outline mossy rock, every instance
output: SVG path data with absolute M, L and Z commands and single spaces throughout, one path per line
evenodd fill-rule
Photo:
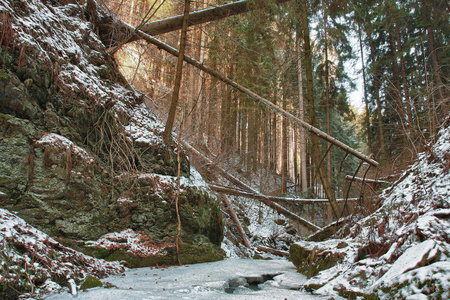
M 177 265 L 178 263 L 176 256 L 176 247 L 171 247 L 167 248 L 157 255 L 151 255 L 144 257 L 139 256 L 121 249 L 115 250 L 102 249 L 83 247 L 82 252 L 107 261 L 123 261 L 128 268 L 137 268 L 161 265 Z M 188 244 L 181 244 L 179 248 L 180 258 L 180 262 L 183 264 L 191 264 L 216 261 L 221 260 L 225 257 L 225 254 L 221 248 L 212 244 L 208 244 L 201 246 L 195 246 Z
M 97 287 L 102 287 L 103 285 L 103 283 L 98 278 L 94 276 L 88 275 L 84 280 L 80 287 L 81 290 L 89 289 Z
M 342 254 L 337 252 L 328 251 L 324 252 L 320 249 L 304 246 L 297 243 L 290 245 L 289 255 L 291 260 L 297 268 L 298 271 L 306 276 L 311 277 L 316 275 L 320 272 L 324 270 L 328 269 L 336 265 L 340 259 Z

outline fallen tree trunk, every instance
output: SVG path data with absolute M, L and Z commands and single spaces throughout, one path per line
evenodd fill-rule
M 233 221 L 236 226 L 238 232 L 242 240 L 244 245 L 248 248 L 252 248 L 251 247 L 244 232 L 240 223 L 235 213 L 231 203 L 226 195 L 222 194 L 221 195 L 222 201 L 224 202 L 228 209 L 230 213 L 230 215 Z
M 378 162 L 341 142 L 317 128 L 291 114 L 273 103 L 225 76 L 209 67 L 204 65 L 198 61 L 184 54 L 184 60 L 190 64 L 229 85 L 248 96 L 257 102 L 261 103 L 276 113 L 286 118 L 295 124 L 297 124 L 303 127 L 319 137 L 348 152 L 373 166 L 378 166 Z M 152 36 L 149 35 L 139 30 L 138 34 L 145 40 L 155 45 L 159 48 L 175 56 L 178 56 L 179 51 Z
M 264 1 L 261 0 L 255 1 L 242 0 L 199 11 L 190 13 L 189 18 L 189 26 L 197 25 L 226 18 L 235 15 L 258 9 L 264 6 Z M 181 29 L 182 19 L 182 15 L 177 16 L 149 23 L 143 26 L 142 31 L 151 35 L 158 35 Z M 276 0 L 276 3 L 281 4 L 291 0 Z
M 244 197 L 259 200 L 263 198 L 277 203 L 281 203 L 286 202 L 300 204 L 320 204 L 329 203 L 328 199 L 306 199 L 296 198 L 282 197 L 270 196 L 262 194 L 255 194 L 251 192 L 247 191 L 240 190 L 229 187 L 220 186 L 220 185 L 209 184 L 209 187 L 214 191 L 230 195 Z M 357 201 L 359 198 L 351 198 L 346 201 Z M 339 202 L 345 201 L 345 199 L 335 199 Z
M 217 171 L 221 175 L 228 180 L 234 184 L 245 190 L 249 191 L 251 193 L 261 196 L 258 200 L 273 209 L 278 213 L 283 215 L 307 228 L 312 231 L 317 231 L 321 229 L 320 227 L 305 219 L 295 214 L 276 203 L 269 200 L 263 195 L 246 184 L 242 182 L 215 164 L 209 159 L 203 155 L 197 150 L 186 142 L 184 140 L 182 143 L 185 148 L 193 154 L 205 161 L 207 165 Z
M 275 249 L 262 246 L 261 246 L 256 249 L 259 251 L 260 251 L 273 254 L 276 255 L 285 257 L 289 257 L 289 252 L 287 251 L 283 251 Z
M 376 184 L 392 184 L 388 181 L 380 180 L 364 178 L 356 177 L 350 176 L 352 175 L 348 175 L 344 178 L 347 180 L 362 182 Z
M 189 15 L 189 22 L 188 26 L 199 25 L 205 23 L 222 19 L 235 15 L 248 12 L 253 10 L 262 8 L 265 5 L 263 0 L 250 1 L 248 0 L 242 0 L 191 13 Z M 99 35 L 102 41 L 109 47 L 115 46 L 128 37 L 127 43 L 141 39 L 142 37 L 134 32 L 134 28 L 128 25 L 118 18 L 111 16 L 99 18 L 97 12 L 94 19 L 93 13 L 89 12 L 89 15 L 99 30 Z M 182 23 L 183 15 L 176 16 L 148 23 L 140 27 L 141 31 L 147 34 L 155 36 L 178 30 L 182 28 Z M 281 4 L 292 0 L 275 0 L 276 3 Z M 92 0 L 87 1 L 92 3 Z

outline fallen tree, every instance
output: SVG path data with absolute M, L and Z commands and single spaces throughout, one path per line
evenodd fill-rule
M 344 178 L 347 180 L 361 182 L 375 184 L 391 184 L 391 182 L 383 180 L 372 179 L 366 178 L 356 177 L 349 175 L 348 175 Z
M 136 33 L 136 30 L 119 19 L 112 16 L 101 18 L 96 11 L 97 7 L 93 0 L 88 0 L 88 17 L 97 27 L 101 40 L 109 47 L 113 47 L 125 40 L 127 43 L 142 39 L 140 35 Z M 189 13 L 189 22 L 188 26 L 200 25 L 208 22 L 215 21 L 239 14 L 247 12 L 264 7 L 266 1 L 260 0 L 242 0 L 199 11 Z M 176 16 L 144 24 L 140 26 L 140 30 L 145 33 L 154 36 L 182 29 L 183 14 Z M 292 0 L 274 0 L 274 3 L 281 4 Z
M 225 204 L 229 211 L 231 217 L 242 240 L 244 245 L 248 248 L 252 248 L 251 247 L 246 236 L 238 218 L 237 217 L 235 213 L 231 203 L 228 198 L 225 194 L 221 194 L 220 197 Z
M 307 199 L 284 197 L 280 197 L 272 196 L 261 194 L 257 194 L 247 191 L 213 184 L 209 184 L 209 186 L 212 190 L 217 192 L 235 196 L 239 196 L 258 200 L 262 199 L 266 199 L 277 203 L 281 203 L 286 202 L 300 204 L 318 204 L 329 203 L 328 199 Z M 359 198 L 351 198 L 346 201 L 357 201 Z M 343 202 L 347 200 L 346 199 L 335 199 L 339 202 Z
M 280 205 L 270 200 L 264 195 L 255 190 L 251 187 L 239 180 L 235 177 L 223 169 L 218 166 L 208 158 L 206 157 L 188 143 L 182 140 L 182 143 L 186 150 L 197 157 L 201 160 L 205 162 L 204 166 L 206 166 L 215 171 L 220 175 L 228 180 L 237 186 L 251 193 L 260 196 L 256 199 L 258 200 L 274 210 L 278 213 L 283 215 L 299 224 L 314 232 L 322 229 L 318 226 L 309 221 L 286 209 Z

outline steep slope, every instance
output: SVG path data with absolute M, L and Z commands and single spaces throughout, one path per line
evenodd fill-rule
M 143 103 L 143 97 L 131 88 L 119 73 L 114 59 L 108 55 L 90 23 L 86 21 L 85 9 L 76 1 L 20 1 L 7 0 L 0 2 L 0 207 L 8 210 L 43 232 L 76 249 L 109 260 L 126 260 L 129 266 L 137 266 L 175 263 L 174 243 L 177 230 L 177 219 L 174 202 L 177 191 L 177 148 L 164 145 L 161 138 L 163 125 Z M 182 225 L 182 262 L 187 263 L 221 259 L 222 253 L 219 246 L 223 236 L 223 228 L 219 205 L 197 172 L 190 168 L 188 159 L 182 154 L 180 164 L 181 169 L 180 210 Z M 136 239 L 147 248 L 151 246 L 158 251 L 137 251 Z
M 302 242 L 291 245 L 290 251 L 293 261 L 302 273 L 313 277 L 306 283 L 306 287 L 320 294 L 328 294 L 338 293 L 343 296 L 354 298 L 358 295 L 383 299 L 403 299 L 409 296 L 437 299 L 448 299 L 450 295 L 450 144 L 450 124 L 448 119 L 435 144 L 429 147 L 429 150 L 421 154 L 417 161 L 394 186 L 384 191 L 381 196 L 384 201 L 382 207 L 373 214 L 338 232 L 332 240 L 321 242 Z

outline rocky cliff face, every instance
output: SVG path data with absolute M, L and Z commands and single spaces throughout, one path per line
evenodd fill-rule
M 177 190 L 177 165 L 176 148 L 164 145 L 161 138 L 163 125 L 142 102 L 142 96 L 130 88 L 119 73 L 113 58 L 109 56 L 83 12 L 75 1 L 14 1 L 5 0 L 0 5 L 0 206 L 20 216 L 30 224 L 65 243 L 90 254 L 107 259 L 126 259 L 130 266 L 174 262 L 173 244 L 176 236 L 177 224 L 174 201 Z M 182 156 L 180 163 L 181 169 L 180 209 L 185 263 L 219 259 L 222 255 L 219 246 L 223 235 L 222 220 L 217 200 L 209 192 L 198 173 L 190 168 L 187 158 Z M 134 232 L 149 245 L 161 250 L 148 254 L 132 251 L 126 237 L 112 239 L 107 233 Z M 99 240 L 103 237 L 113 243 L 85 243 L 85 241 Z M 136 259 L 143 256 L 148 259 Z

